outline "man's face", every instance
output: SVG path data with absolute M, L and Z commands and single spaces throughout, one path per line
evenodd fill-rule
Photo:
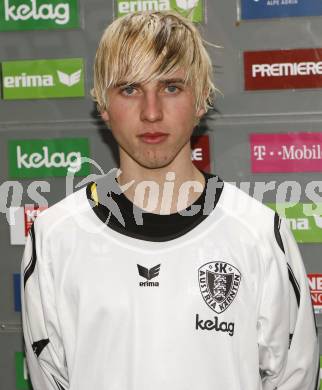
M 102 118 L 108 122 L 114 136 L 120 147 L 120 153 L 126 155 L 142 166 L 148 168 L 160 168 L 169 165 L 180 153 L 190 153 L 190 138 L 196 122 L 204 113 L 203 108 L 196 112 L 195 107 L 195 98 L 191 87 L 184 85 L 183 80 L 185 74 L 183 70 L 179 70 L 160 80 L 154 81 L 140 85 L 136 84 L 125 86 L 127 80 L 124 80 L 124 84 L 111 88 L 107 91 L 109 104 L 108 109 L 102 113 Z

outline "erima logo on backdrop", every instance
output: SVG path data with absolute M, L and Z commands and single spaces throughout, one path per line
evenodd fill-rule
M 131 0 L 125 1 L 121 0 L 117 0 L 118 6 L 118 16 L 130 13 L 145 11 L 163 11 L 174 10 L 186 16 L 192 11 L 192 20 L 195 22 L 201 22 L 203 19 L 203 5 L 202 0 Z
M 137 264 L 139 275 L 148 280 L 144 282 L 140 282 L 139 286 L 147 286 L 151 287 L 153 286 L 157 287 L 159 286 L 159 282 L 150 282 L 150 280 L 158 276 L 159 276 L 160 268 L 161 264 L 155 266 L 149 269 L 138 264 Z
M 72 170 L 78 176 L 87 176 L 89 173 L 89 167 L 87 163 L 81 164 L 81 157 L 89 157 L 89 144 L 87 139 L 81 138 L 73 138 L 71 139 L 59 139 L 37 140 L 14 140 L 9 141 L 9 176 L 14 177 L 28 178 L 35 177 L 58 176 L 66 176 L 68 169 Z
M 214 311 L 219 314 L 226 310 L 236 297 L 241 280 L 241 275 L 238 269 L 228 263 L 220 261 L 213 262 L 209 262 L 198 269 L 198 275 L 200 290 L 203 298 L 207 305 Z
M 4 78 L 4 88 L 22 88 L 45 87 L 51 87 L 55 86 L 54 77 L 51 75 L 28 75 L 25 73 L 20 74 L 22 75 L 16 76 L 8 76 Z M 60 83 L 69 87 L 75 85 L 79 83 L 81 79 L 81 74 L 82 70 L 81 69 L 70 75 L 60 71 L 57 71 L 58 78 Z
M 3 75 L 3 93 L 4 99 L 34 99 L 51 98 L 74 97 L 79 97 L 84 96 L 84 68 L 83 59 L 76 58 L 70 59 L 41 60 L 19 61 L 11 61 L 2 63 Z
M 297 242 L 302 243 L 322 243 L 322 215 L 319 215 L 317 208 L 321 207 L 322 203 L 316 203 L 313 208 L 313 203 L 298 203 L 294 205 L 283 203 L 267 203 L 266 205 L 278 213 L 284 220 L 291 230 Z
M 81 69 L 70 75 L 60 71 L 57 71 L 58 76 L 61 83 L 70 87 L 79 83 L 81 79 L 81 75 L 82 71 Z
M 43 29 L 63 29 L 79 27 L 78 8 L 78 0 L 1 0 L 2 5 L 0 8 L 0 31 Z

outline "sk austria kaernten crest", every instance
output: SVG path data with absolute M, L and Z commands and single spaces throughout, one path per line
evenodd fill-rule
M 222 261 L 216 261 L 207 263 L 200 267 L 198 271 L 198 275 L 200 290 L 204 300 L 209 307 L 217 313 L 219 314 L 226 310 L 233 301 L 237 294 L 241 280 L 241 275 L 238 269 L 230 264 Z

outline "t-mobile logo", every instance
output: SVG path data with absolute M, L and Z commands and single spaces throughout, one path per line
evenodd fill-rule
M 263 160 L 266 155 L 266 146 L 262 145 L 255 145 L 253 149 L 253 153 L 256 158 L 256 160 Z

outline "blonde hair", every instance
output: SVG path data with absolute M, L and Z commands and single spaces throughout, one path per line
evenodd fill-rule
M 195 95 L 196 103 L 196 110 L 202 108 L 206 111 L 213 106 L 215 89 L 212 79 L 213 79 L 212 63 L 203 43 L 200 33 L 191 21 L 172 11 L 158 12 L 152 12 L 144 11 L 120 17 L 107 27 L 101 38 L 96 54 L 94 68 L 94 87 L 91 92 L 100 113 L 108 108 L 107 89 L 118 85 L 123 82 L 132 83 L 143 83 L 158 79 L 181 68 L 185 70 L 185 83 L 191 85 Z

